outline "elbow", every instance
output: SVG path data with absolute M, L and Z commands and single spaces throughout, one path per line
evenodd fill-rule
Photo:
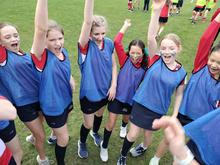
M 148 35 L 147 41 L 148 43 L 148 45 L 152 43 L 155 43 L 156 41 L 156 35 L 155 35 L 151 34 L 153 35 Z

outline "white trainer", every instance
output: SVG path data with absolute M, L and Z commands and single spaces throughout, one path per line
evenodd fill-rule
M 102 147 L 103 140 L 100 145 L 100 157 L 103 162 L 107 162 L 108 160 L 108 150 L 106 147 L 106 149 Z
M 36 159 L 38 164 L 39 165 L 50 165 L 49 159 L 46 157 L 45 160 L 41 160 L 39 156 L 39 154 Z
M 31 143 L 33 145 L 35 145 L 35 139 L 33 135 L 31 134 L 30 136 L 29 134 L 26 138 L 26 142 Z
M 120 130 L 120 135 L 119 133 L 120 138 L 125 138 L 127 133 L 127 125 L 126 127 L 122 127 L 121 125 Z
M 154 156 L 153 159 L 152 157 L 149 163 L 149 165 L 159 165 L 160 158 Z

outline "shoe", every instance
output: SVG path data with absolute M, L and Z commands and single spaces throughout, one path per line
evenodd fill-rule
M 122 125 L 120 128 L 120 135 L 119 133 L 120 138 L 125 138 L 127 133 L 127 126 L 123 127 Z
M 94 140 L 95 145 L 99 147 L 102 140 L 102 138 L 98 133 L 94 133 L 91 129 L 90 134 L 91 136 Z
M 33 135 L 32 134 L 26 137 L 26 142 L 31 143 L 33 145 L 35 145 L 35 139 Z
M 161 159 L 154 156 L 153 159 L 152 157 L 149 163 L 149 165 L 159 165 L 159 160 Z
M 102 147 L 103 140 L 100 145 L 100 157 L 103 162 L 107 162 L 108 160 L 108 150 L 106 147 L 106 149 Z
M 193 20 L 192 19 L 191 24 L 195 24 L 197 23 Z
M 122 156 L 121 154 L 117 162 L 117 165 L 126 165 L 126 157 Z
M 50 163 L 47 157 L 46 156 L 45 160 L 41 160 L 39 156 L 39 154 L 36 159 L 38 164 L 39 165 L 50 165 Z
M 47 139 L 47 143 L 51 145 L 55 145 L 57 143 L 57 139 L 56 136 L 51 136 Z
M 79 139 L 78 142 L 78 156 L 81 158 L 88 158 L 88 152 L 87 148 L 86 143 L 81 143 Z
M 142 143 L 137 146 L 131 149 L 130 152 L 133 157 L 136 157 L 141 155 L 145 153 L 144 152 L 148 149 L 143 147 L 143 143 Z

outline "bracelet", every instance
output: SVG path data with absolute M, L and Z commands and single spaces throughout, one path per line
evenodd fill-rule
M 187 155 L 185 159 L 181 160 L 179 159 L 175 156 L 174 155 L 174 159 L 178 165 L 189 165 L 190 163 L 194 158 L 194 156 L 188 147 L 186 145 L 187 154 L 186 152 Z

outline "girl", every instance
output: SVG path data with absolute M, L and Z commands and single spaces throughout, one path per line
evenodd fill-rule
M 157 43 L 155 38 L 159 27 L 158 22 L 159 17 L 161 10 L 164 5 L 165 1 L 157 1 L 153 1 L 154 10 L 150 22 L 148 32 L 148 44 L 149 56 L 152 57 L 149 68 L 148 69 L 143 80 L 135 94 L 133 99 L 134 101 L 130 118 L 131 123 L 129 131 L 124 141 L 120 156 L 118 160 L 118 165 L 122 165 L 126 164 L 126 157 L 127 153 L 137 137 L 142 128 L 145 130 L 145 138 L 148 139 L 148 144 L 151 144 L 152 131 L 155 131 L 152 127 L 152 123 L 154 119 L 159 118 L 167 113 L 170 103 L 172 94 L 175 90 L 175 100 L 174 107 L 173 116 L 177 116 L 178 110 L 182 97 L 184 86 L 184 81 L 186 73 L 181 64 L 176 61 L 177 54 L 181 51 L 181 45 L 180 40 L 178 36 L 174 34 L 169 34 L 165 36 L 162 40 L 160 44 L 160 52 L 161 56 L 156 55 L 157 47 Z
M 207 0 L 197 0 L 195 8 L 193 10 L 191 19 L 192 19 L 191 23 L 194 24 L 195 24 L 198 18 L 198 17 L 200 14 L 201 13 L 205 10 L 205 5 L 206 7 Z
M 165 26 L 166 25 L 168 21 L 169 11 L 169 6 L 171 5 L 171 1 L 170 0 L 166 0 L 166 2 L 161 11 L 159 19 L 159 29 L 157 35 L 157 39 L 163 31 Z
M 118 77 L 117 88 L 116 93 L 116 97 L 113 101 L 109 103 L 108 107 L 109 113 L 108 121 L 104 130 L 104 138 L 100 146 L 100 157 L 102 161 L 106 162 L 108 159 L 108 143 L 113 129 L 116 123 L 117 118 L 119 114 L 127 115 L 127 116 L 131 113 L 132 99 L 136 90 L 140 83 L 147 67 L 147 63 L 146 59 L 145 48 L 143 41 L 137 39 L 131 41 L 128 47 L 128 53 L 125 52 L 122 43 L 123 35 L 131 25 L 130 19 L 125 19 L 124 24 L 115 38 L 114 44 L 118 56 L 120 67 L 121 68 Z
M 94 139 L 95 144 L 99 146 L 101 141 L 100 135 L 98 133 L 99 128 L 101 124 L 103 112 L 106 104 L 115 98 L 117 79 L 117 70 L 116 65 L 115 58 L 113 54 L 114 48 L 113 42 L 109 38 L 105 37 L 107 28 L 107 23 L 104 17 L 95 15 L 93 17 L 94 0 L 85 0 L 84 17 L 84 21 L 82 27 L 78 45 L 79 45 L 79 50 L 78 61 L 81 72 L 80 99 L 80 103 L 82 112 L 83 112 L 84 122 L 81 127 L 80 132 L 80 139 L 78 142 L 78 154 L 80 158 L 88 158 L 88 153 L 86 145 L 86 140 L 89 132 L 93 125 L 93 132 L 90 133 Z
M 216 6 L 217 2 L 217 0 L 211 0 L 207 1 L 206 7 L 204 12 L 203 13 L 202 17 L 202 21 L 205 22 L 208 14 L 211 10 L 212 9 Z
M 44 144 L 45 136 L 43 127 L 38 112 L 40 109 L 38 94 L 39 87 L 39 83 L 34 72 L 34 67 L 31 58 L 28 54 L 23 53 L 20 49 L 20 37 L 17 28 L 13 25 L 9 23 L 1 23 L 0 26 L 0 87 L 0 91 L 7 91 L 8 95 L 11 99 L 17 110 L 18 115 L 20 119 L 28 128 L 34 136 L 36 140 L 35 147 L 38 153 L 37 160 L 39 164 L 43 163 L 48 164 L 50 163 L 45 155 Z M 13 150 L 10 146 L 16 146 L 19 148 L 18 142 L 14 143 L 12 140 L 9 147 L 12 151 L 13 155 L 17 152 L 19 156 L 14 156 L 17 163 L 21 161 L 22 154 L 21 149 Z M 9 128 L 13 128 L 13 125 Z
M 38 0 L 38 4 L 36 9 L 35 20 L 35 31 L 33 43 L 31 51 L 33 60 L 36 68 L 36 72 L 39 78 L 39 99 L 43 114 L 49 127 L 51 127 L 54 133 L 57 138 L 57 142 L 55 148 L 55 154 L 58 165 L 64 165 L 66 161 L 64 161 L 66 149 L 69 139 L 69 134 L 67 128 L 67 120 L 69 112 L 73 109 L 72 100 L 72 93 L 71 84 L 73 84 L 73 79 L 71 76 L 71 70 L 70 63 L 66 49 L 64 49 L 64 32 L 62 28 L 54 21 L 48 22 L 48 15 L 47 0 Z
M 194 68 L 192 72 L 192 75 L 185 89 L 183 99 L 180 107 L 178 116 L 177 116 L 180 121 L 182 125 L 188 124 L 190 122 L 200 117 L 213 110 L 219 106 L 220 95 L 219 90 L 220 92 L 219 74 L 220 76 L 220 44 L 218 44 L 211 49 L 211 46 L 213 45 L 214 41 L 217 36 L 219 30 L 220 24 L 220 15 L 218 14 L 209 26 L 201 37 L 196 56 L 194 63 Z M 151 160 L 152 165 L 158 165 L 160 159 L 163 155 L 167 148 L 165 140 L 163 139 L 159 146 L 155 155 Z
M 4 97 L 0 94 L 0 122 L 6 123 L 7 125 L 8 120 L 15 120 L 16 116 L 16 110 L 14 106 L 12 105 L 10 101 L 9 101 Z M 1 138 L 0 141 L 0 161 L 2 165 L 16 165 L 15 159 L 13 158 L 12 153 L 7 146 L 6 147 L 4 143 Z M 17 165 L 19 164 L 21 163 L 17 163 Z

